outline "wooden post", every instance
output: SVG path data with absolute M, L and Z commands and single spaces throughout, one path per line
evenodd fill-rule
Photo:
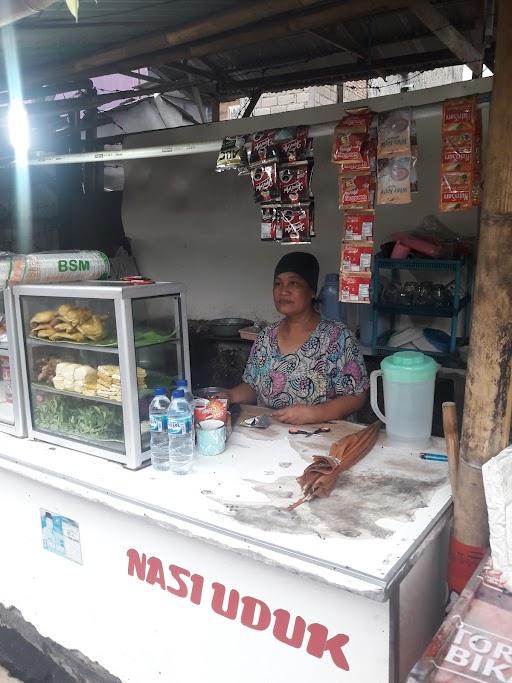
M 510 98 L 510 84 L 512 80 L 512 1 L 500 0 L 498 7 L 495 67 L 490 116 L 485 174 L 485 184 L 481 219 L 468 367 L 460 451 L 454 531 L 455 539 L 468 546 L 488 546 L 488 524 L 481 470 L 481 466 L 509 443 L 511 422 L 512 304 L 512 145 L 508 143 L 512 138 L 512 108 Z

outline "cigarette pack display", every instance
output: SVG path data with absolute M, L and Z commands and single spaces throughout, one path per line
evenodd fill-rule
M 370 294 L 371 274 L 348 274 L 342 271 L 340 274 L 340 293 L 341 301 L 347 303 L 370 303 Z
M 345 274 L 357 272 L 368 272 L 371 270 L 373 251 L 373 244 L 364 244 L 344 243 L 342 250 L 342 269 Z

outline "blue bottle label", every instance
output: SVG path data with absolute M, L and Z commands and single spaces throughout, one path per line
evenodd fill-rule
M 163 432 L 167 431 L 167 416 L 163 415 L 150 415 L 149 422 L 150 432 Z
M 192 431 L 192 422 L 191 415 L 183 418 L 170 418 L 168 421 L 168 433 L 176 435 L 183 434 L 190 434 Z

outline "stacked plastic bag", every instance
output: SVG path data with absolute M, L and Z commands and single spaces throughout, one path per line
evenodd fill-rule
M 0 252 L 0 290 L 20 283 L 29 284 L 73 282 L 87 280 L 106 279 L 109 274 L 109 261 L 105 254 L 99 251 L 69 251 L 65 252 L 44 252 L 25 255 L 6 252 Z
M 512 590 L 512 445 L 505 449 L 499 454 L 484 464 L 482 471 L 489 518 L 490 541 L 493 569 L 501 574 L 500 579 L 507 588 Z

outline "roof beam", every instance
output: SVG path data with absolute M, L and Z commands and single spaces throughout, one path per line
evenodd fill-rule
M 317 69 L 294 71 L 264 78 L 248 79 L 226 83 L 221 93 L 222 99 L 226 100 L 248 95 L 257 88 L 261 88 L 265 92 L 272 92 L 298 87 L 320 84 L 337 83 L 349 80 L 355 80 L 362 77 L 367 78 L 377 77 L 382 73 L 389 75 L 401 73 L 405 70 L 410 71 L 420 69 L 433 68 L 440 65 L 452 66 L 458 63 L 457 57 L 449 50 L 419 54 L 407 55 L 385 59 L 374 60 L 371 65 L 360 62 Z
M 243 113 L 242 118 L 249 118 L 253 112 L 260 98 L 263 91 L 260 87 L 253 93 L 247 106 Z
M 224 26 L 222 33 L 204 40 L 181 44 L 170 49 L 131 56 L 124 58 L 120 53 L 118 60 L 96 66 L 84 60 L 72 63 L 49 65 L 37 72 L 33 71 L 25 76 L 25 83 L 53 82 L 71 75 L 83 74 L 90 77 L 113 73 L 121 69 L 133 69 L 160 66 L 172 61 L 191 60 L 242 47 L 301 33 L 324 26 L 331 26 L 354 18 L 401 9 L 409 5 L 411 0 L 359 0 L 355 2 L 345 2 L 313 9 L 304 14 L 285 17 L 279 21 L 268 21 L 226 34 Z M 282 12 L 285 0 L 268 4 Z M 311 0 L 295 0 L 302 5 Z M 115 59 L 112 50 L 109 58 Z M 149 47 L 145 44 L 146 52 Z
M 476 76 L 480 76 L 482 72 L 483 56 L 449 21 L 444 15 L 440 12 L 427 0 L 414 0 L 410 6 L 410 11 L 445 45 L 450 49 L 453 53 L 462 63 L 467 65 Z

